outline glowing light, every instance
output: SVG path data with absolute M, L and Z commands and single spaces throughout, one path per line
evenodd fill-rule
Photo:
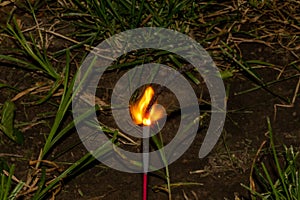
M 147 113 L 147 109 L 154 95 L 154 91 L 152 87 L 148 86 L 150 87 L 147 87 L 144 93 L 140 99 L 134 104 L 130 106 L 130 112 L 133 120 L 135 124 L 148 126 L 150 125 L 154 122 L 160 119 L 163 115 L 163 111 L 160 110 L 156 103 L 156 101 L 153 105 L 150 111 L 150 112 Z

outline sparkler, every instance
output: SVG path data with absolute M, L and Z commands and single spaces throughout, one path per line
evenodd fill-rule
M 144 134 L 143 143 L 143 177 L 143 200 L 147 200 L 147 192 L 148 178 L 148 174 L 147 174 L 149 167 L 149 146 L 150 128 L 151 128 L 150 125 L 143 127 L 143 136 Z
M 143 127 L 143 161 L 142 159 L 143 165 L 143 200 L 147 200 L 147 194 L 148 176 L 147 171 L 148 173 L 149 165 L 149 139 L 151 135 L 151 124 L 159 119 L 163 116 L 163 112 L 157 107 L 154 105 L 158 105 L 156 103 L 156 98 L 154 101 L 154 91 L 151 86 L 147 87 L 144 93 L 140 99 L 133 105 L 130 106 L 130 110 L 133 121 L 138 125 L 142 125 Z

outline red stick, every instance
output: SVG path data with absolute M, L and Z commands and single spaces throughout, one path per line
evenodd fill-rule
M 149 142 L 150 130 L 150 126 L 144 126 L 143 129 L 143 136 L 144 134 L 145 138 L 143 138 L 143 154 L 144 152 L 143 159 L 143 193 L 143 200 L 147 200 L 147 189 L 148 179 L 147 181 L 148 176 L 147 174 L 149 167 Z
M 148 179 L 147 173 L 144 173 L 143 176 L 143 200 L 147 200 L 147 181 L 148 183 L 147 177 Z

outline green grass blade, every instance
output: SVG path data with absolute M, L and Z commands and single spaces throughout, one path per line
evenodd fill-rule
M 6 180 L 6 176 L 4 175 L 2 171 L 0 173 L 1 180 L 0 191 L 0 199 L 4 199 L 5 187 Z
M 55 145 L 63 136 L 73 128 L 74 128 L 75 124 L 77 124 L 81 122 L 83 120 L 88 116 L 97 111 L 100 110 L 100 107 L 96 106 L 96 108 L 91 108 L 93 109 L 88 110 L 74 121 L 70 123 L 65 127 L 58 133 L 57 134 L 53 139 L 50 145 L 51 146 Z
M 13 164 L 10 168 L 9 175 L 6 180 L 4 188 L 5 188 L 4 191 L 4 193 L 3 200 L 6 200 L 8 198 L 10 189 L 11 189 L 12 181 L 12 174 L 13 176 L 15 166 Z
M 35 53 L 31 47 L 20 29 L 20 28 L 14 17 L 13 19 L 15 29 L 9 24 L 7 24 L 7 30 L 11 35 L 15 37 L 21 46 L 23 47 L 27 54 L 37 62 L 40 64 L 41 68 L 42 69 L 39 69 L 43 71 L 52 77 L 56 79 L 59 78 L 59 75 L 49 63 L 50 62 L 45 62 L 45 60 L 43 60 L 38 50 L 38 54 Z M 37 48 L 36 44 L 35 46 L 34 44 L 35 48 Z M 16 28 L 16 32 L 15 30 Z
M 147 10 L 151 13 L 156 21 L 156 24 L 154 25 L 158 26 L 165 27 L 164 24 L 160 18 L 158 14 L 149 4 L 145 3 L 144 5 Z
M 254 80 L 255 80 L 262 85 L 264 85 L 264 83 L 260 77 L 256 74 L 248 67 L 247 67 L 240 62 L 232 55 L 220 46 L 220 48 L 224 54 L 234 61 L 234 62 L 246 72 L 250 75 L 250 77 L 254 78 Z M 222 41 L 221 41 L 224 46 L 230 51 L 232 52 L 233 51 L 227 44 Z
M 186 7 L 187 7 L 187 5 L 192 1 L 190 0 L 184 0 L 186 1 L 182 1 L 176 2 L 178 1 L 173 2 L 172 8 L 168 15 L 169 20 L 170 19 L 175 15 L 180 12 L 181 12 L 182 9 Z
M 53 141 L 52 141 L 55 136 L 60 125 L 68 109 L 71 102 L 72 86 L 73 88 L 72 82 L 71 85 L 68 85 L 69 73 L 69 68 L 70 58 L 69 51 L 67 51 L 66 58 L 65 76 L 64 83 L 64 92 L 62 96 L 60 105 L 59 106 L 55 119 L 54 124 L 53 124 L 50 132 L 47 138 L 45 145 L 44 145 L 42 157 L 44 157 L 53 146 Z M 75 77 L 73 80 L 74 83 L 75 79 Z
M 10 101 L 6 101 L 3 106 L 2 109 L 1 117 L 0 130 L 7 136 L 16 143 L 21 144 L 23 143 L 24 138 L 22 133 L 14 127 L 14 120 L 15 112 L 16 108 L 14 103 Z
M 267 118 L 268 129 L 269 131 L 271 146 L 273 154 L 273 155 L 275 162 L 279 175 L 281 183 L 283 187 L 285 193 L 288 200 L 290 200 L 290 196 L 287 188 L 284 175 L 280 166 L 280 163 L 279 163 L 277 154 L 274 143 L 273 133 L 271 125 L 270 120 L 271 119 Z
M 50 132 L 46 140 L 46 142 L 44 146 L 43 151 L 42 157 L 44 157 L 49 151 L 67 132 L 69 130 L 74 126 L 74 123 L 71 123 L 61 131 L 59 133 L 58 130 L 62 121 L 66 114 L 74 97 L 77 93 L 81 86 L 81 84 L 79 84 L 77 88 L 73 91 L 73 88 L 76 80 L 77 74 L 75 75 L 69 84 L 68 85 L 69 77 L 69 64 L 70 62 L 69 51 L 67 51 L 66 66 L 65 71 L 64 88 L 64 92 L 61 99 L 61 103 L 60 104 L 53 124 Z M 85 81 L 87 76 L 90 72 L 88 69 L 87 71 L 83 76 L 81 80 L 81 83 Z M 95 57 L 90 66 L 92 67 L 97 57 Z
M 93 16 L 95 12 L 99 18 L 104 20 L 105 24 L 108 25 L 109 25 L 110 22 L 109 21 L 106 9 L 107 9 L 106 5 L 104 1 L 99 1 L 101 2 L 94 0 L 92 0 L 90 4 L 92 9 L 89 9 L 89 13 Z M 94 9 L 95 9 L 95 11 L 91 10 Z
M 267 169 L 264 164 L 265 163 L 261 163 L 261 165 L 268 181 L 269 186 L 271 187 L 272 191 L 275 196 L 275 198 L 276 200 L 279 199 L 278 191 L 277 190 L 274 184 L 273 183 L 273 182 Z
M 224 54 L 225 55 L 229 58 L 231 59 L 243 70 L 253 79 L 255 83 L 259 85 L 268 92 L 274 96 L 277 97 L 283 101 L 287 103 L 291 103 L 287 99 L 277 94 L 268 88 L 266 84 L 262 81 L 262 78 L 258 76 L 255 72 L 252 71 L 250 67 L 245 64 L 247 64 L 246 62 L 243 64 L 239 61 L 232 55 L 231 54 L 221 47 L 220 48 Z M 222 43 L 230 52 L 234 52 L 233 51 L 227 44 L 222 41 Z
M 255 200 L 257 196 L 258 197 L 262 199 L 264 199 L 264 196 L 261 194 L 255 191 L 251 190 L 251 188 L 250 187 L 245 185 L 241 183 L 241 186 L 250 191 L 252 195 L 255 195 L 252 199 L 253 200 L 254 197 Z
M 140 20 L 141 19 L 134 19 L 136 18 L 132 17 L 136 15 L 136 9 L 137 3 L 136 5 L 136 0 L 132 0 L 131 3 L 130 13 L 131 17 L 131 21 L 130 25 L 131 29 L 136 28 Z
M 139 8 L 139 10 L 136 20 L 136 27 L 140 24 L 144 10 L 145 4 L 145 0 L 141 0 Z
M 34 65 L 29 62 L 27 62 L 23 60 L 13 57 L 9 55 L 0 55 L 0 59 L 2 59 L 16 63 L 18 63 L 25 66 L 25 68 L 29 69 L 34 71 L 41 70 L 40 68 Z
M 57 79 L 54 83 L 52 87 L 46 96 L 34 103 L 38 105 L 39 104 L 41 104 L 45 102 L 50 99 L 53 95 L 55 91 L 57 91 L 60 86 L 61 86 L 62 82 L 62 80 L 61 79 Z
M 43 199 L 43 198 L 48 192 L 50 190 L 59 182 L 63 179 L 72 174 L 76 171 L 86 166 L 95 160 L 95 158 L 89 153 L 88 153 L 80 159 L 69 167 L 69 168 L 62 173 L 56 178 L 45 188 L 37 195 L 36 199 Z M 94 153 L 95 157 L 99 157 L 104 155 L 107 153 L 108 153 L 109 148 L 107 148 L 107 145 L 110 145 L 115 142 L 117 135 L 116 133 L 111 140 L 106 143 L 102 146 L 97 149 Z
M 9 200 L 13 200 L 17 199 L 17 196 L 18 194 L 22 189 L 25 184 L 25 183 L 21 181 L 15 186 L 14 190 L 13 190 L 8 198 Z
M 110 0 L 106 0 L 107 3 L 111 11 L 115 17 L 120 23 L 123 30 L 125 30 L 125 26 L 123 21 L 121 17 L 118 13 L 118 12 L 113 5 L 112 1 Z
M 77 48 L 84 46 L 84 45 L 89 43 L 93 43 L 94 40 L 97 35 L 98 34 L 91 34 L 93 35 L 83 41 L 75 44 L 76 45 L 69 46 L 68 48 L 60 50 L 54 53 L 53 56 L 56 57 L 62 56 L 64 54 L 68 51 L 70 51 Z

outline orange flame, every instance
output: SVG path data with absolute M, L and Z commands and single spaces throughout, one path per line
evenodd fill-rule
M 152 122 L 156 121 L 161 118 L 163 114 L 162 110 L 158 108 L 156 103 L 153 105 L 149 113 L 147 115 L 146 111 L 149 104 L 154 95 L 154 91 L 152 87 L 148 86 L 150 87 L 147 87 L 144 93 L 140 99 L 134 104 L 130 106 L 130 110 L 132 118 L 134 122 L 135 123 L 139 125 L 143 125 L 147 126 L 151 125 Z

